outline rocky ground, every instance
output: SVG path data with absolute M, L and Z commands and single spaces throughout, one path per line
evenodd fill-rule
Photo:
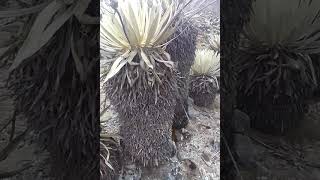
M 216 180 L 220 179 L 220 117 L 219 96 L 217 96 L 214 104 L 210 109 L 206 108 L 200 108 L 194 105 L 191 98 L 189 101 L 189 106 L 190 122 L 188 126 L 180 131 L 176 131 L 177 143 L 176 141 L 177 150 L 177 154 L 172 158 L 170 163 L 166 165 L 152 169 L 136 167 L 137 166 L 132 165 L 125 167 L 122 175 L 122 179 L 127 180 L 132 180 L 136 179 L 143 180 Z M 101 119 L 103 130 L 109 134 L 119 135 L 119 124 L 117 115 L 111 106 L 104 114 Z
M 294 129 L 286 135 L 281 137 L 261 133 L 249 128 L 244 130 L 246 135 L 237 134 L 235 137 L 236 139 L 236 150 L 240 160 L 239 166 L 241 174 L 243 180 L 320 180 L 320 134 L 319 130 L 320 118 L 319 107 L 316 111 L 312 111 L 306 114 L 301 125 L 296 129 Z M 250 121 L 249 119 L 242 116 L 242 118 L 238 117 L 243 128 Z M 238 131 L 242 128 L 238 126 Z M 240 175 L 237 179 L 241 180 Z

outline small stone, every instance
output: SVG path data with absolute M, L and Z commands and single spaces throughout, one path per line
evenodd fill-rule
M 201 156 L 202 156 L 203 160 L 207 162 L 210 162 L 210 155 L 207 153 L 203 152 Z
M 175 131 L 176 140 L 179 142 L 179 141 L 183 141 L 184 137 L 183 138 L 183 133 L 182 135 L 180 131 Z
M 196 170 L 197 169 L 197 165 L 191 160 L 189 159 L 188 159 L 184 160 L 184 161 L 188 167 L 192 170 Z
M 183 133 L 187 133 L 188 131 L 184 128 L 182 128 L 181 131 Z

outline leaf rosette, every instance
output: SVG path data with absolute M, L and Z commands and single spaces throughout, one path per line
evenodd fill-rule
M 189 0 L 184 1 L 172 0 L 148 0 L 147 2 L 140 0 L 119 0 L 108 3 L 103 3 L 102 17 L 100 26 L 101 32 L 101 42 L 102 68 L 108 70 L 102 70 L 103 83 L 112 78 L 122 70 L 127 71 L 127 73 L 122 73 L 128 81 L 131 87 L 136 82 L 135 78 L 130 77 L 135 70 L 137 76 L 139 70 L 129 66 L 136 66 L 143 70 L 148 76 L 148 84 L 152 85 L 156 82 L 161 84 L 161 74 L 157 71 L 160 63 L 171 70 L 175 70 L 175 65 L 166 51 L 166 45 L 174 39 L 173 35 L 177 27 L 187 19 L 191 17 L 201 9 L 199 5 L 194 9 L 186 8 L 195 1 Z M 201 1 L 200 4 L 202 4 L 206 1 Z

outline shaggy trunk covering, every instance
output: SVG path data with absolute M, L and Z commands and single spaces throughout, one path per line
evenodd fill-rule
M 176 98 L 177 103 L 175 107 L 175 112 L 173 126 L 174 128 L 179 129 L 186 127 L 188 124 L 188 101 L 189 93 L 190 71 L 191 67 L 194 61 L 195 56 L 196 42 L 197 35 L 198 33 L 196 28 L 192 26 L 191 22 L 187 22 L 181 26 L 173 36 L 174 37 L 179 36 L 167 45 L 166 51 L 171 55 L 171 60 L 177 63 L 177 69 L 179 78 L 178 79 L 178 94 Z
M 126 82 L 121 89 L 121 81 L 126 72 L 123 68 L 118 74 L 105 84 L 106 93 L 110 100 L 111 104 L 115 106 L 119 114 L 120 126 L 120 134 L 122 138 L 122 143 L 125 163 L 127 161 L 132 161 L 144 166 L 157 166 L 166 162 L 175 154 L 175 146 L 172 140 L 172 126 L 174 114 L 174 108 L 176 104 L 176 76 L 174 72 L 162 64 L 159 64 L 158 71 L 163 73 L 164 75 L 161 79 L 163 85 L 156 84 L 152 87 L 148 85 L 144 87 L 142 85 L 146 76 L 145 72 L 139 67 L 139 80 L 131 87 Z

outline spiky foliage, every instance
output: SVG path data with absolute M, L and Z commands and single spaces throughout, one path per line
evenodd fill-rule
M 128 1 L 120 0 L 117 3 L 117 7 L 105 6 L 106 10 L 106 14 L 102 17 L 101 24 L 101 47 L 103 54 L 106 58 L 116 57 L 109 71 L 104 80 L 107 81 L 118 73 L 123 68 L 127 69 L 132 66 L 139 66 L 150 74 L 148 81 L 153 84 L 157 81 L 159 83 L 159 76 L 156 72 L 156 63 L 162 63 L 171 68 L 173 68 L 173 64 L 168 53 L 165 52 L 161 46 L 163 46 L 174 31 L 173 20 L 178 16 L 178 3 L 165 1 L 149 1 L 149 3 L 144 3 L 139 0 Z M 134 79 L 129 75 L 125 77 L 132 86 L 135 82 Z M 133 58 L 139 55 L 139 61 L 134 63 Z M 112 11 L 116 14 L 111 14 Z
M 203 76 L 191 76 L 190 87 L 190 97 L 194 100 L 194 104 L 201 107 L 210 107 L 212 104 L 215 98 L 218 91 L 218 87 L 217 87 L 215 82 L 213 78 L 212 77 L 201 75 Z
M 176 100 L 177 102 L 175 110 L 175 115 L 173 125 L 174 128 L 179 129 L 186 127 L 188 123 L 188 102 L 189 92 L 190 74 L 190 70 L 192 65 L 194 61 L 196 44 L 196 38 L 198 33 L 197 29 L 193 26 L 191 22 L 187 22 L 180 26 L 177 30 L 173 37 L 177 37 L 166 47 L 166 51 L 170 54 L 172 61 L 177 62 L 178 80 L 178 95 Z
M 130 1 L 125 1 L 121 0 L 117 2 L 117 6 L 110 7 L 106 6 L 106 18 L 102 17 L 101 25 L 102 33 L 101 47 L 104 57 L 111 59 L 112 65 L 107 75 L 103 76 L 106 93 L 112 103 L 116 108 L 119 113 L 121 127 L 120 128 L 120 133 L 123 138 L 124 153 L 125 159 L 134 161 L 145 166 L 156 166 L 165 162 L 175 153 L 175 147 L 171 139 L 171 131 L 176 103 L 177 91 L 177 73 L 174 63 L 169 54 L 165 49 L 165 45 L 171 43 L 172 36 L 176 31 L 176 27 L 196 11 L 185 13 L 184 8 L 192 1 L 178 1 L 156 0 L 145 2 L 140 0 Z
M 239 93 L 240 97 L 246 100 L 241 104 L 251 117 L 253 121 L 253 126 L 262 130 L 275 133 L 284 133 L 292 127 L 303 113 L 303 105 L 301 100 L 308 96 L 310 91 L 315 87 L 317 83 L 315 75 L 315 69 L 309 54 L 316 54 L 320 52 L 319 28 L 320 29 L 319 9 L 320 1 L 315 1 L 311 2 L 298 0 L 292 1 L 282 1 L 281 3 L 288 3 L 289 5 L 285 7 L 280 6 L 279 1 L 272 0 L 267 2 L 261 1 L 256 2 L 253 7 L 255 14 L 251 19 L 250 24 L 245 28 L 244 37 L 241 46 L 242 54 L 239 59 L 239 65 L 240 79 Z M 265 116 L 265 111 L 274 111 L 271 117 Z M 292 118 L 293 112 L 297 118 Z M 280 105 L 280 109 L 274 109 Z M 307 31 L 304 27 L 308 27 Z
M 220 32 L 220 16 L 218 13 L 219 6 L 217 2 L 217 0 L 212 0 L 214 1 L 209 0 L 210 4 L 209 4 L 200 12 L 192 19 L 192 21 L 194 25 L 198 30 L 197 44 L 197 48 L 203 49 L 210 48 L 209 37 L 215 35 L 215 36 L 219 36 Z
M 26 30 L 28 35 L 22 44 L 11 65 L 11 72 L 8 85 L 10 89 L 14 92 L 15 104 L 18 113 L 24 114 L 28 121 L 29 125 L 37 134 L 39 145 L 43 145 L 50 153 L 52 165 L 52 175 L 59 179 L 99 179 L 99 131 L 98 84 L 99 50 L 98 37 L 99 27 L 96 25 L 88 25 L 82 22 L 91 23 L 82 18 L 85 16 L 93 18 L 98 10 L 93 4 L 89 5 L 90 1 L 80 0 L 66 4 L 62 1 L 51 1 L 45 6 L 35 18 L 30 31 Z M 93 0 L 92 3 L 98 3 Z
M 102 180 L 106 180 L 117 179 L 120 173 L 121 167 L 121 156 L 121 150 L 120 146 L 119 141 L 118 139 L 107 134 L 101 134 L 100 137 L 100 179 Z
M 218 53 L 220 53 L 220 35 L 211 35 L 210 37 L 209 35 L 208 42 L 210 46 L 210 50 L 211 49 L 217 52 Z
M 220 57 L 217 53 L 212 50 L 197 50 L 196 53 L 195 61 L 191 68 L 191 72 L 192 76 L 191 75 L 190 90 L 190 97 L 194 98 L 194 103 L 199 106 L 203 106 L 208 107 L 212 104 L 218 89 L 218 84 L 217 77 L 220 76 Z
M 214 77 L 220 76 L 220 55 L 214 51 L 213 50 L 199 49 L 196 52 L 195 60 L 194 63 L 191 68 L 191 74 L 197 76 L 206 75 Z
M 235 105 L 236 105 L 236 75 L 233 67 L 235 64 L 238 51 L 239 40 L 240 34 L 242 31 L 243 27 L 249 20 L 251 12 L 251 5 L 254 0 L 221 0 L 221 12 L 223 12 L 223 16 L 221 16 L 221 41 L 224 41 L 221 45 L 221 63 L 222 68 L 221 91 L 221 102 L 223 102 L 221 105 L 221 128 L 222 132 L 221 135 L 222 139 L 221 152 L 221 157 L 224 157 L 221 160 L 221 179 L 234 179 L 235 171 L 235 165 L 232 161 L 232 157 L 234 156 L 234 152 L 233 148 L 234 142 L 232 132 L 232 127 L 234 123 L 232 121 L 232 117 Z
M 13 54 L 16 53 L 16 50 L 21 44 L 27 35 L 28 31 L 24 31 L 24 29 L 29 29 L 30 24 L 27 22 L 32 21 L 32 15 L 39 12 L 48 2 L 35 2 L 30 5 L 38 7 L 36 8 L 25 8 L 21 7 L 19 3 L 15 1 L 3 1 L 1 5 L 0 22 L 0 28 L 1 26 L 0 32 L 1 36 L 0 45 L 0 67 L 8 66 L 12 62 Z M 21 11 L 18 10 L 23 10 Z
M 170 56 L 164 49 L 164 46 L 171 42 L 171 38 L 177 27 L 197 12 L 197 8 L 189 11 L 184 11 L 193 0 L 182 1 L 156 0 L 152 0 L 147 3 L 140 0 L 129 1 L 123 0 L 119 0 L 113 5 L 105 5 L 103 9 L 105 13 L 101 21 L 101 54 L 106 58 L 111 58 L 112 65 L 105 78 L 104 81 L 107 81 L 118 73 L 122 67 L 126 69 L 131 66 L 139 66 L 146 71 L 150 71 L 153 77 L 150 76 L 149 79 L 154 82 L 159 81 L 159 75 L 155 74 L 156 70 L 155 63 L 162 63 L 170 68 L 174 68 L 173 62 L 171 61 Z M 139 57 L 139 61 L 134 63 L 133 59 L 137 56 Z M 134 83 L 132 78 L 128 77 L 130 84 Z M 207 1 L 201 1 L 200 5 Z

